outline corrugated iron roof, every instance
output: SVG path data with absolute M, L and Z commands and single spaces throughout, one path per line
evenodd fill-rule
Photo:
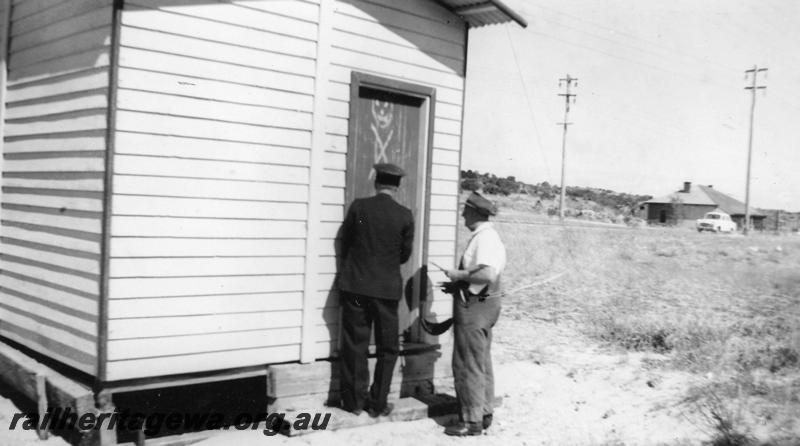
M 527 21 L 517 13 L 503 3 L 499 0 L 435 0 L 449 9 L 459 16 L 468 23 L 470 27 L 476 27 L 493 24 L 498 24 L 513 21 L 517 23 L 524 28 L 527 27 Z
M 731 215 L 745 214 L 745 204 L 742 202 L 716 190 L 709 186 L 701 186 L 698 187 L 709 196 L 718 206 L 718 208 Z M 751 208 L 750 211 L 750 216 L 767 216 L 759 210 Z
M 691 188 L 689 192 L 678 191 L 668 195 L 647 200 L 645 203 L 663 204 L 671 203 L 673 199 L 678 199 L 682 204 L 695 205 L 715 205 L 719 209 L 730 215 L 741 215 L 745 214 L 745 205 L 740 201 L 709 186 L 699 185 Z M 751 208 L 750 216 L 766 216 L 759 209 Z
M 690 205 L 716 205 L 717 203 L 713 201 L 710 197 L 701 190 L 695 187 L 688 192 L 678 191 L 668 195 L 651 199 L 644 203 L 670 203 L 674 200 L 680 201 L 680 203 Z

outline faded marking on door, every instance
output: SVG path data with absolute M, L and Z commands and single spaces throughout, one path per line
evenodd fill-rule
M 370 125 L 371 130 L 375 138 L 374 145 L 374 164 L 389 162 L 387 150 L 394 134 L 394 128 L 390 128 L 394 117 L 394 104 L 390 102 L 374 99 L 371 104 L 371 113 L 373 121 Z M 374 168 L 370 171 L 369 178 L 370 181 L 374 180 L 376 175 Z M 388 133 L 385 133 L 387 128 L 389 129 Z M 385 139 L 381 135 L 385 134 Z

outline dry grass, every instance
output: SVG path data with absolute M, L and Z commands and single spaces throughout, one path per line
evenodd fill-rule
M 700 372 L 712 371 L 721 366 L 738 370 L 765 368 L 774 373 L 784 368 L 800 368 L 800 239 L 763 236 L 746 237 L 699 234 L 679 229 L 623 229 L 579 228 L 499 223 L 498 227 L 509 248 L 509 266 L 506 272 L 506 286 L 511 288 L 562 270 L 570 271 L 561 281 L 507 300 L 511 306 L 532 306 L 579 325 L 590 335 L 628 349 L 673 352 L 676 365 Z
M 504 313 L 509 317 L 520 314 L 544 315 L 555 323 L 570 325 L 599 342 L 617 348 L 666 354 L 668 366 L 710 377 L 707 388 L 687 390 L 702 407 L 710 408 L 705 418 L 717 421 L 717 436 L 722 444 L 759 444 L 739 425 L 759 423 L 792 428 L 800 414 L 800 237 L 757 234 L 749 236 L 698 233 L 684 228 L 644 228 L 630 229 L 573 227 L 536 223 L 536 218 L 512 218 L 529 223 L 496 223 L 508 250 L 509 264 L 504 275 L 507 290 L 565 270 L 569 272 L 558 280 L 504 299 Z M 729 406 L 746 405 L 749 417 L 731 420 L 718 401 Z M 525 205 L 516 203 L 500 217 L 524 215 Z M 461 247 L 469 235 L 462 228 Z M 767 432 L 769 437 L 780 438 L 779 432 Z

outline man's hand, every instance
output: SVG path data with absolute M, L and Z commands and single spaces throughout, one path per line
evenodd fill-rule
M 496 270 L 491 266 L 480 264 L 468 270 L 464 269 L 450 269 L 444 271 L 445 275 L 451 280 L 455 282 L 461 281 L 470 283 L 471 284 L 484 284 L 489 283 L 496 279 L 497 275 Z
M 442 282 L 438 284 L 438 285 L 444 293 L 453 295 L 457 293 L 459 290 L 459 285 L 454 282 Z
M 452 281 L 456 281 L 465 280 L 468 276 L 468 272 L 465 270 L 453 269 L 449 269 L 444 271 L 445 275 Z

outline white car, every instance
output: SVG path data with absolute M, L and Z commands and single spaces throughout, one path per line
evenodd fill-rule
M 705 214 L 703 218 L 696 220 L 696 227 L 699 232 L 705 231 L 720 232 L 733 232 L 737 230 L 737 225 L 726 212 L 719 211 L 713 211 Z

